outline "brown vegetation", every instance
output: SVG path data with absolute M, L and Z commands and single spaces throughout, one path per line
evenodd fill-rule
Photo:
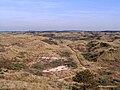
M 75 87 L 79 88 L 79 84 L 84 83 L 85 83 L 92 88 L 96 87 L 97 85 L 101 85 L 105 86 L 108 85 L 112 85 L 119 86 L 120 80 L 120 37 L 120 32 L 23 32 L 19 33 L 13 32 L 2 32 L 0 35 L 0 89 L 21 90 L 69 90 L 74 87 L 74 89 L 75 90 L 79 90 Z M 59 67 L 61 66 L 65 66 L 69 69 L 61 70 L 57 70 L 54 72 L 43 72 L 43 70 L 50 70 L 50 69 Z M 80 83 L 76 85 L 75 86 L 74 81 Z M 94 84 L 94 86 L 90 86 Z

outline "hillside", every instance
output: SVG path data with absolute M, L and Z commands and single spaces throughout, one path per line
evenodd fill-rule
M 96 76 L 95 78 L 97 82 L 98 80 L 98 85 L 111 85 L 120 86 L 120 32 L 1 32 L 0 35 L 0 90 L 54 90 L 71 90 L 74 82 L 73 83 L 72 77 L 74 77 L 78 71 L 83 71 L 87 69 L 94 73 Z

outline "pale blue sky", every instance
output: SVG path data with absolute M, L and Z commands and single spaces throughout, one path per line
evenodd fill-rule
M 72 30 L 109 30 L 120 30 L 120 0 L 0 0 L 0 30 L 44 30 Z

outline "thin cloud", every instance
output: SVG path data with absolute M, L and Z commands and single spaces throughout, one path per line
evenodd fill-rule
M 47 8 L 45 9 L 52 8 L 56 8 L 60 6 L 61 6 L 61 2 L 60 1 L 58 2 L 50 1 L 46 1 L 40 0 L 42 1 L 38 0 L 40 1 L 36 0 L 4 0 L 0 1 L 0 3 L 1 6 L 0 7 L 6 7 L 6 8 L 9 7 L 14 7 L 12 8 L 16 7 L 16 8 L 20 6 L 24 6 L 22 7 L 21 8 L 25 7 L 23 8 L 27 8 L 28 6 L 28 8 L 32 7 L 35 8 L 33 7 L 42 8 Z M 7 5 L 8 5 L 9 6 L 7 6 Z
M 5 28 L 9 27 L 14 28 L 18 28 L 18 29 L 23 27 L 38 28 L 45 28 L 49 29 L 54 28 L 54 29 L 58 28 L 62 28 L 64 29 L 69 28 L 73 29 L 74 28 L 81 28 L 79 27 L 87 28 L 91 27 L 91 26 L 95 28 L 96 26 L 100 28 L 101 27 L 103 26 L 104 27 L 108 26 L 113 27 L 119 27 L 120 19 L 119 21 L 120 11 L 119 13 L 120 7 L 120 1 L 116 2 L 113 0 L 71 0 L 0 0 L 0 29 L 1 27 Z

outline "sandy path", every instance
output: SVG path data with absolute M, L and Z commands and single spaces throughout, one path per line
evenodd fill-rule
M 42 71 L 44 72 L 54 72 L 65 71 L 70 70 L 70 68 L 66 66 L 59 66 L 57 67 L 45 70 Z

